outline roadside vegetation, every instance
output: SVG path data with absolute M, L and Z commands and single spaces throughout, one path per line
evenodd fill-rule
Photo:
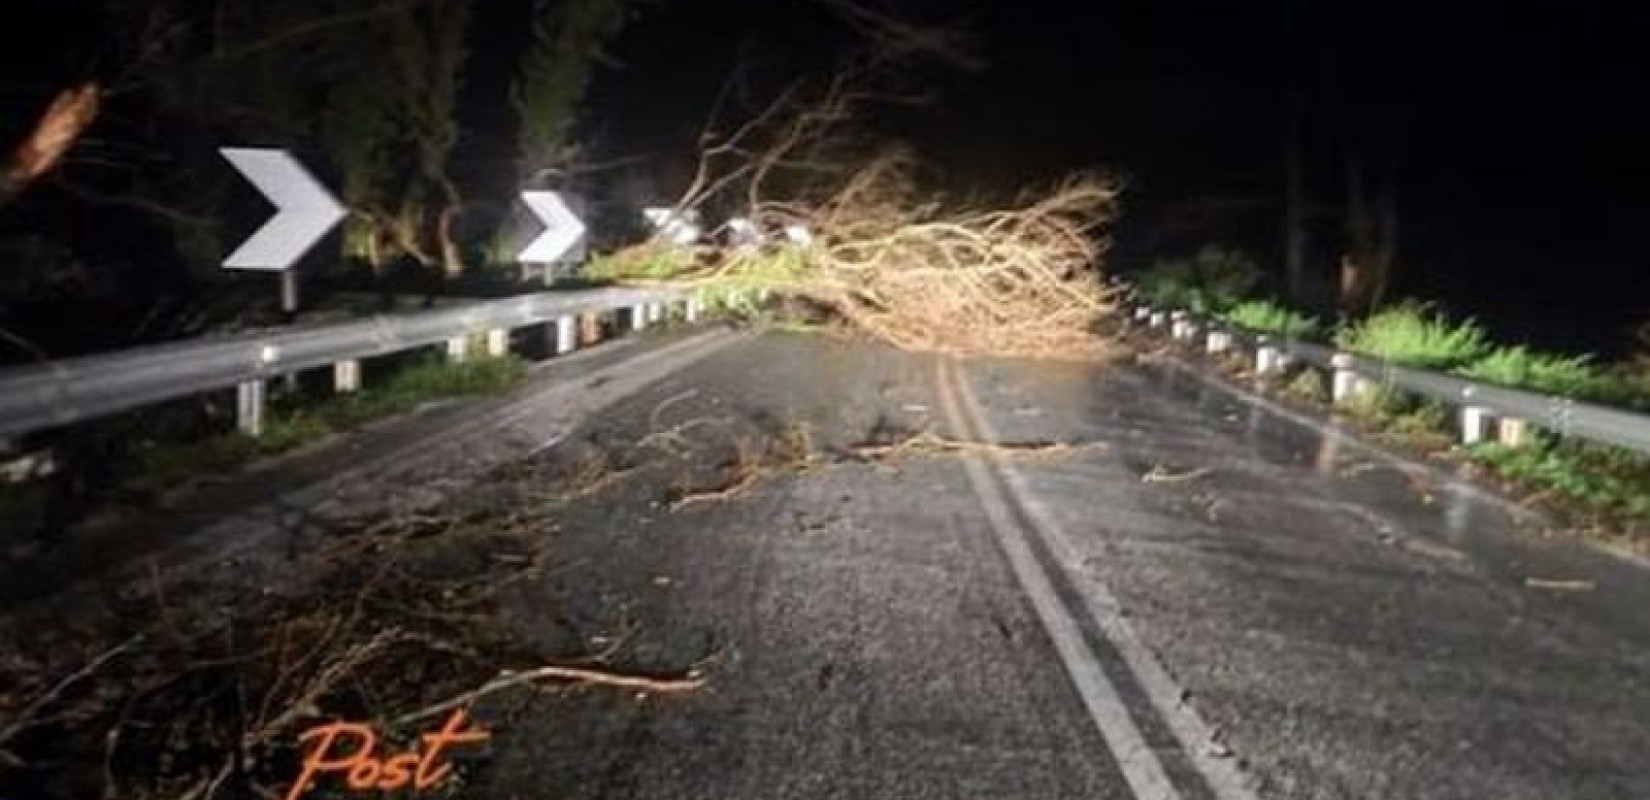
M 1522 345 L 1497 347 L 1457 371 L 1466 376 L 1506 386 L 1521 387 L 1567 397 L 1585 399 L 1603 398 L 1613 393 L 1605 374 L 1595 367 L 1590 356 L 1565 356 L 1536 351 Z
M 1295 311 L 1271 300 L 1246 300 L 1237 303 L 1219 316 L 1228 322 L 1253 331 L 1296 337 L 1307 337 L 1318 333 L 1323 328 L 1321 320 Z
M 258 438 L 235 431 L 211 436 L 192 442 L 145 441 L 138 445 L 133 482 L 129 488 L 143 494 L 164 491 L 194 477 L 217 474 L 240 467 L 254 458 L 287 452 L 386 417 L 410 412 L 422 405 L 446 399 L 500 394 L 520 382 L 526 371 L 526 362 L 514 357 L 484 357 L 455 362 L 431 354 L 412 361 L 373 385 L 364 385 L 360 391 L 329 395 L 318 400 L 297 392 L 278 396 Z
M 1473 320 L 1453 321 L 1433 307 L 1412 301 L 1406 301 L 1374 313 L 1365 319 L 1341 326 L 1333 336 L 1334 343 L 1345 350 L 1388 360 L 1402 365 L 1430 369 L 1453 369 L 1472 364 L 1484 355 L 1490 347 L 1485 331 Z
M 1451 372 L 1492 384 L 1631 409 L 1650 409 L 1650 325 L 1642 330 L 1637 354 L 1617 364 L 1601 364 L 1592 356 L 1549 352 L 1524 344 L 1503 344 L 1475 320 L 1453 318 L 1436 305 L 1405 299 L 1332 327 L 1274 300 L 1237 297 L 1211 290 L 1210 286 L 1251 285 L 1230 275 L 1212 282 L 1191 265 L 1198 258 L 1161 261 L 1139 277 L 1138 293 L 1152 303 L 1206 313 L 1252 331 L 1320 339 L 1352 352 L 1411 367 Z M 1465 447 L 1457 446 L 1456 413 L 1440 403 L 1408 395 L 1388 386 L 1376 385 L 1343 401 L 1336 409 L 1397 444 L 1431 453 L 1449 453 L 1472 462 L 1519 494 L 1562 511 L 1586 531 L 1630 540 L 1639 548 L 1650 542 L 1650 458 L 1624 449 L 1571 440 L 1537 430 L 1515 445 L 1492 441 Z M 1280 392 L 1298 402 L 1321 406 L 1331 402 L 1326 377 L 1314 369 L 1297 366 L 1280 381 Z M 1203 257 L 1204 265 L 1242 263 L 1242 259 Z M 1216 247 L 1199 252 L 1225 252 Z
M 1500 475 L 1607 517 L 1627 521 L 1638 533 L 1650 532 L 1650 465 L 1650 459 L 1625 450 L 1575 441 L 1565 441 L 1551 435 L 1536 433 L 1530 442 L 1515 447 L 1495 442 L 1482 443 L 1466 449 L 1469 457 L 1492 468 Z
M 1201 314 L 1219 314 L 1227 311 L 1246 299 L 1260 282 L 1262 273 L 1257 263 L 1242 252 L 1215 245 L 1206 245 L 1190 256 L 1160 260 L 1138 278 L 1138 290 L 1143 297 L 1158 305 L 1182 308 Z
M 0 486 L 0 528 L 14 541 L 27 537 L 51 539 L 62 533 L 51 529 L 97 507 L 101 498 L 125 502 L 149 503 L 196 480 L 217 478 L 230 474 L 258 458 L 292 451 L 375 421 L 414 410 L 426 404 L 448 399 L 501 394 L 517 384 L 526 374 L 526 362 L 514 357 L 479 357 L 460 362 L 425 354 L 394 367 L 392 372 L 364 381 L 362 390 L 349 393 L 278 392 L 272 397 L 261 437 L 252 437 L 238 431 L 199 430 L 210 420 L 158 428 L 160 435 L 133 435 L 116 431 L 101 437 L 99 473 L 109 476 L 106 483 L 78 481 L 69 489 L 50 477 Z

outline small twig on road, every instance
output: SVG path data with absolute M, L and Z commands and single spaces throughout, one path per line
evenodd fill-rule
M 697 389 L 690 388 L 667 398 L 654 407 L 649 416 L 649 429 L 656 432 L 659 428 L 662 413 L 671 406 L 681 401 L 689 399 L 697 395 Z
M 1527 588 L 1552 591 L 1592 591 L 1596 585 L 1590 580 L 1576 579 L 1544 579 L 1528 577 L 1523 581 Z
M 505 673 L 476 689 L 401 716 L 391 723 L 394 728 L 433 717 L 500 691 L 544 680 L 558 680 L 614 687 L 658 694 L 678 693 L 700 688 L 706 682 L 703 677 L 693 674 L 680 678 L 663 678 L 617 672 L 593 668 L 556 665 L 548 665 L 523 672 Z
M 41 710 L 58 699 L 68 688 L 94 674 L 106 663 L 135 646 L 142 640 L 143 636 L 138 634 L 103 652 L 78 670 L 62 679 L 28 703 L 0 732 L 0 746 L 4 744 L 29 727 Z
M 1212 467 L 1202 467 L 1183 472 L 1175 472 L 1161 465 L 1154 465 L 1152 469 L 1141 477 L 1141 482 L 1146 483 L 1160 483 L 1164 484 L 1190 482 L 1205 477 L 1214 471 Z
M 722 487 L 716 489 L 689 493 L 675 499 L 668 505 L 671 512 L 695 503 L 726 501 L 732 499 L 747 490 L 765 475 L 769 471 L 762 469 L 747 469 L 731 482 Z
M 1083 450 L 1103 448 L 1105 444 L 1098 442 L 1073 444 L 1062 442 L 1001 443 L 958 440 L 925 432 L 888 444 L 861 445 L 850 448 L 850 452 L 864 460 L 885 460 L 910 455 L 972 453 L 1015 458 L 1046 458 L 1066 455 Z
M 637 441 L 635 447 L 639 449 L 648 448 L 656 448 L 677 456 L 682 456 L 684 450 L 690 449 L 690 444 L 684 434 L 698 427 L 709 425 L 727 425 L 726 418 L 695 418 L 683 422 L 664 430 L 655 430 Z

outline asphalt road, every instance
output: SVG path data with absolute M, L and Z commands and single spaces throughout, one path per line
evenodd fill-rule
M 557 567 L 511 600 L 522 635 L 556 651 L 610 650 L 610 661 L 638 669 L 703 668 L 710 685 L 686 696 L 644 698 L 602 690 L 571 690 L 507 712 L 484 796 L 503 798 L 1253 798 L 1650 798 L 1649 582 L 1642 566 L 1577 542 L 1541 537 L 1513 506 L 1429 466 L 1407 463 L 1173 364 L 1088 366 L 942 358 L 817 337 L 771 334 L 725 348 L 619 402 L 537 458 L 547 466 L 601 451 L 610 463 L 646 464 L 661 440 L 684 470 L 639 470 L 567 508 L 550 541 Z M 1059 453 L 987 448 L 867 459 L 857 445 L 891 442 L 921 430 L 963 441 L 1072 445 Z M 774 464 L 751 483 L 732 487 L 734 453 L 804 439 L 815 456 L 804 468 Z M 720 488 L 726 496 L 680 504 Z
M 1571 539 L 1541 536 L 1541 521 L 1432 465 L 1412 464 L 1176 362 L 1095 365 L 952 359 L 819 336 L 712 331 L 642 338 L 550 364 L 509 397 L 430 410 L 206 489 L 134 538 L 103 537 L 62 555 L 82 585 L 108 586 L 111 573 L 234 563 L 236 580 L 252 587 L 280 572 L 281 554 L 325 534 L 330 519 L 445 506 L 462 495 L 472 507 L 548 502 L 535 488 L 585 474 L 589 491 L 557 499 L 543 535 L 548 568 L 504 593 L 507 623 L 530 649 L 642 672 L 701 671 L 708 685 L 682 695 L 644 696 L 595 686 L 492 696 L 474 714 L 495 733 L 487 764 L 455 796 L 509 800 L 604 798 L 1123 798 L 1181 800 L 1272 798 L 1650 798 L 1650 583 L 1644 565 Z M 44 603 L 47 577 L 67 574 L 61 564 L 12 569 L 11 592 Z

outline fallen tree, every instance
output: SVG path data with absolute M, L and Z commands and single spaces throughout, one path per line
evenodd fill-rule
M 1055 358 L 1097 358 L 1114 350 L 1097 325 L 1114 311 L 1113 297 L 1101 270 L 1119 194 L 1118 183 L 1101 175 L 1076 175 L 1000 208 L 955 207 L 923 189 L 916 156 L 901 148 L 869 141 L 854 125 L 855 114 L 866 105 L 912 103 L 921 99 L 883 87 L 886 59 L 872 56 L 809 88 L 805 82 L 791 85 L 737 126 L 719 120 L 726 101 L 719 99 L 702 135 L 697 169 L 674 210 L 678 214 L 714 206 L 749 224 L 744 235 L 723 236 L 724 244 L 694 251 L 675 247 L 662 236 L 602 258 L 590 267 L 594 277 L 634 281 L 672 281 L 710 289 L 769 290 L 811 302 L 868 334 L 906 349 Z M 766 244 L 751 243 L 750 231 L 765 233 Z

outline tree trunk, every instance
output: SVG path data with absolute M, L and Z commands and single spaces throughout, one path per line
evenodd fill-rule
M 1351 156 L 1346 162 L 1346 250 L 1342 263 L 1340 310 L 1346 317 L 1357 317 L 1371 312 L 1383 302 L 1389 289 L 1398 247 L 1398 214 L 1393 172 L 1390 168 L 1383 174 L 1381 187 L 1371 201 L 1362 166 Z
M 1376 238 L 1371 259 L 1372 276 L 1369 303 L 1371 309 L 1379 308 L 1386 299 L 1395 267 L 1399 240 L 1399 223 L 1395 184 L 1393 172 L 1390 168 L 1383 177 L 1382 189 L 1376 199 L 1374 222 L 1376 230 Z
M 453 222 L 459 211 L 458 205 L 450 205 L 439 214 L 437 226 L 437 234 L 445 277 L 449 279 L 457 278 L 465 271 L 461 252 L 452 234 Z
M 1298 104 L 1292 110 L 1285 159 L 1284 253 L 1288 299 L 1297 303 L 1302 301 L 1305 290 L 1305 266 L 1307 242 L 1305 223 L 1304 171 L 1302 160 L 1300 111 Z

